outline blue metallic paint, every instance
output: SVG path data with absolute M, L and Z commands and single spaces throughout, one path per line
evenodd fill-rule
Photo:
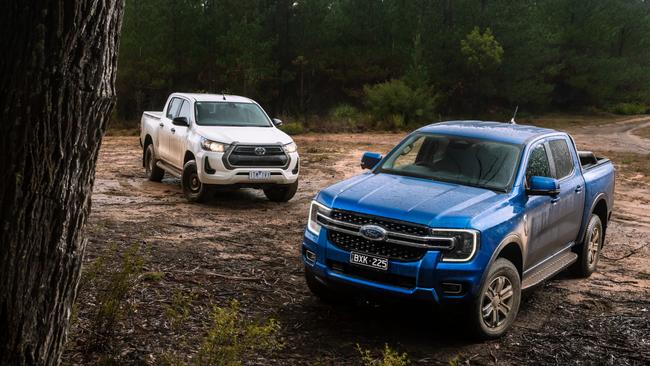
M 389 269 L 391 273 L 416 277 L 415 289 L 407 289 L 344 275 L 328 269 L 325 259 L 347 262 L 350 254 L 334 246 L 327 239 L 327 229 L 322 227 L 319 236 L 306 229 L 303 245 L 318 255 L 314 265 L 304 262 L 315 274 L 332 285 L 339 283 L 350 285 L 369 291 L 428 300 L 439 303 L 473 298 L 479 290 L 488 268 L 507 244 L 516 243 L 522 255 L 522 273 L 553 254 L 547 249 L 553 245 L 565 246 L 567 242 L 557 243 L 552 239 L 561 237 L 553 225 L 555 216 L 562 213 L 553 209 L 552 197 L 526 195 L 525 168 L 532 146 L 552 138 L 568 139 L 575 166 L 573 175 L 585 184 L 584 207 L 579 229 L 573 228 L 579 234 L 572 239 L 578 243 L 597 199 L 606 199 L 608 212 L 613 204 L 614 173 L 612 164 L 602 164 L 583 173 L 573 143 L 566 134 L 537 127 L 488 122 L 469 121 L 440 123 L 424 127 L 413 133 L 448 134 L 520 144 L 524 145 L 518 171 L 511 189 L 507 193 L 419 178 L 393 175 L 371 171 L 337 183 L 320 191 L 315 200 L 328 207 L 416 223 L 438 228 L 470 228 L 480 231 L 480 243 L 476 254 L 468 262 L 442 262 L 439 251 L 431 250 L 420 260 L 412 262 L 390 261 Z M 460 296 L 442 295 L 439 284 L 443 282 L 463 282 L 468 290 Z

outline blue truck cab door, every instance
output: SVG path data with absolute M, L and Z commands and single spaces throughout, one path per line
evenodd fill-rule
M 527 194 L 525 206 L 526 216 L 526 230 L 528 235 L 527 255 L 525 259 L 527 269 L 531 268 L 545 259 L 554 253 L 554 245 L 557 240 L 557 232 L 554 221 L 557 219 L 552 215 L 553 201 L 557 198 L 546 195 L 533 195 Z M 528 189 L 530 178 L 536 176 L 553 178 L 548 148 L 544 140 L 532 144 L 525 165 L 525 184 Z
M 550 159 L 552 174 L 559 181 L 560 187 L 560 192 L 558 196 L 554 198 L 551 209 L 551 213 L 557 223 L 557 240 L 554 246 L 556 252 L 565 247 L 569 243 L 574 242 L 577 238 L 581 227 L 585 200 L 585 182 L 581 172 L 580 164 L 577 158 L 576 152 L 572 151 L 573 145 L 566 136 L 551 137 L 546 143 L 547 148 L 550 153 Z

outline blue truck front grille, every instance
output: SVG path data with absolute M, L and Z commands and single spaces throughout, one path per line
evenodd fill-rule
M 334 210 L 331 214 L 332 218 L 340 221 L 360 225 L 377 225 L 382 227 L 389 231 L 399 233 L 420 236 L 426 236 L 430 234 L 430 229 L 423 225 L 419 225 L 406 222 L 371 216 L 362 214 L 339 210 Z
M 419 260 L 426 253 L 426 249 L 406 246 L 385 242 L 373 241 L 368 240 L 359 236 L 344 233 L 332 230 L 328 230 L 328 237 L 329 241 L 336 246 L 346 251 L 354 251 L 382 256 L 387 257 L 394 260 L 409 261 Z

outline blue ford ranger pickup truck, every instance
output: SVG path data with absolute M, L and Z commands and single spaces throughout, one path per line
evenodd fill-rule
M 384 157 L 376 153 L 364 153 L 360 166 L 370 171 L 322 189 L 311 204 L 302 250 L 307 285 L 314 294 L 324 300 L 340 297 L 343 289 L 429 301 L 445 306 L 465 307 L 462 313 L 474 334 L 482 338 L 500 337 L 512 324 L 518 311 L 522 290 L 534 286 L 572 265 L 579 276 L 587 277 L 595 270 L 613 207 L 615 172 L 612 163 L 589 152 L 578 152 L 569 134 L 549 129 L 507 123 L 472 121 L 459 121 L 428 125 L 410 134 Z

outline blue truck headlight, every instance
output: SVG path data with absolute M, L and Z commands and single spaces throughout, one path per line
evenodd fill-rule
M 312 201 L 310 208 L 307 228 L 311 232 L 317 235 L 320 233 L 321 226 L 318 222 L 317 217 L 319 213 L 322 215 L 329 216 L 331 209 L 321 204 L 316 201 Z
M 437 237 L 450 237 L 455 239 L 453 247 L 450 249 L 442 252 L 442 260 L 446 262 L 462 262 L 471 260 L 478 248 L 479 242 L 479 232 L 475 230 L 465 229 L 433 229 L 432 234 Z

